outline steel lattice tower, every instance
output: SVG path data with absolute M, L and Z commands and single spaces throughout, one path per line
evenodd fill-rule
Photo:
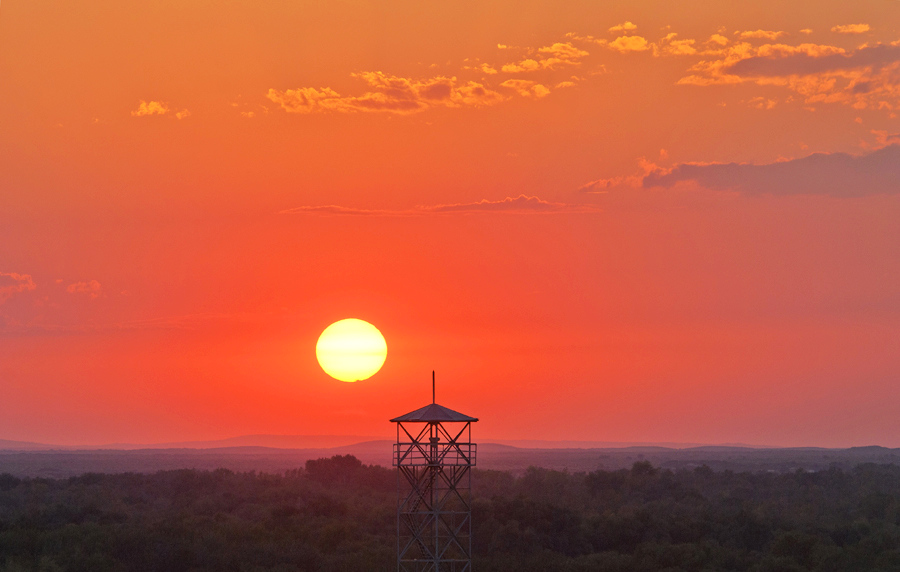
M 468 572 L 472 570 L 471 557 L 471 469 L 476 464 L 476 445 L 471 442 L 471 423 L 479 420 L 434 403 L 434 376 L 433 379 L 433 403 L 390 421 L 397 423 L 397 441 L 394 446 L 393 465 L 398 468 L 397 567 L 398 572 Z

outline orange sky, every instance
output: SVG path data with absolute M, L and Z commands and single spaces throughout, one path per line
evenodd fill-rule
M 427 403 L 430 370 L 437 369 L 439 403 L 481 418 L 474 437 L 843 446 L 873 444 L 900 446 L 900 118 L 900 9 L 895 1 L 726 2 L 376 1 L 156 2 L 8 0 L 0 15 L 0 438 L 71 444 L 214 439 L 249 433 L 393 435 L 388 419 Z M 369 320 L 384 333 L 389 347 L 386 366 L 370 380 L 350 385 L 330 379 L 315 361 L 315 340 L 329 323 L 348 316 Z

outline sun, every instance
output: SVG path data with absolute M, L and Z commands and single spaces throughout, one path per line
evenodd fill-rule
M 320 336 L 316 345 L 316 355 L 321 368 L 333 378 L 346 382 L 353 382 L 369 378 L 380 370 L 386 359 L 387 347 L 384 337 L 376 327 L 365 321 L 351 318 L 338 321 L 327 327 Z

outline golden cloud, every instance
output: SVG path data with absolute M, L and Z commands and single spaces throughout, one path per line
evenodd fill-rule
M 612 49 L 622 53 L 631 52 L 636 52 L 645 51 L 650 49 L 650 44 L 644 37 L 638 36 L 621 36 L 605 45 Z
M 169 108 L 167 104 L 159 101 L 149 101 L 140 100 L 138 109 L 131 112 L 131 116 L 138 117 L 157 115 L 164 115 L 169 112 Z
M 764 39 L 773 41 L 786 34 L 784 31 L 772 31 L 759 29 L 754 31 L 744 31 L 739 34 L 740 38 L 745 39 Z
M 505 64 L 501 67 L 501 71 L 505 73 L 517 73 L 535 71 L 542 69 L 541 65 L 536 59 L 527 58 L 515 63 Z
M 867 24 L 861 24 L 838 25 L 831 28 L 831 31 L 836 33 L 843 34 L 862 34 L 870 31 L 871 27 Z
M 657 43 L 652 45 L 654 51 L 654 55 L 672 55 L 676 56 L 689 55 L 693 55 L 697 53 L 697 49 L 694 47 L 696 42 L 692 39 L 687 39 L 681 40 L 677 39 L 678 34 L 673 32 L 668 34 Z
M 572 66 L 579 65 L 582 58 L 590 54 L 586 51 L 578 48 L 569 42 L 558 42 L 548 46 L 538 48 L 536 56 L 525 58 L 517 62 L 503 65 L 501 69 L 504 73 L 519 73 L 553 69 L 564 66 Z
M 625 21 L 627 22 L 610 27 L 608 31 L 613 33 L 624 32 L 630 32 L 636 30 L 637 26 L 629 21 Z
M 284 90 L 270 89 L 266 97 L 290 113 L 337 112 L 383 112 L 401 114 L 415 113 L 433 107 L 489 106 L 505 100 L 502 95 L 487 88 L 483 84 L 472 81 L 461 83 L 454 77 L 440 76 L 422 79 L 405 78 L 377 72 L 364 72 L 351 75 L 365 82 L 371 90 L 357 96 L 343 96 L 331 88 L 304 87 Z
M 550 90 L 545 86 L 533 81 L 518 79 L 509 79 L 500 84 L 501 86 L 515 90 L 520 95 L 526 97 L 542 98 L 549 94 Z

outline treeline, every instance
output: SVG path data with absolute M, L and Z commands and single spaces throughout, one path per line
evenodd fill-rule
M 521 477 L 497 471 L 477 471 L 474 477 L 474 569 L 478 572 L 623 571 L 893 571 L 900 570 L 900 466 L 866 464 L 849 471 L 796 472 L 784 474 L 715 472 L 706 467 L 671 473 L 641 461 L 628 470 L 571 473 L 531 468 Z M 365 466 L 351 456 L 308 461 L 305 468 L 280 475 L 186 470 L 141 474 L 88 474 L 68 479 L 22 479 L 0 474 L 0 571 L 143 571 L 164 572 L 225 571 L 245 572 L 330 571 L 341 572 L 394 570 L 396 472 L 377 466 Z

